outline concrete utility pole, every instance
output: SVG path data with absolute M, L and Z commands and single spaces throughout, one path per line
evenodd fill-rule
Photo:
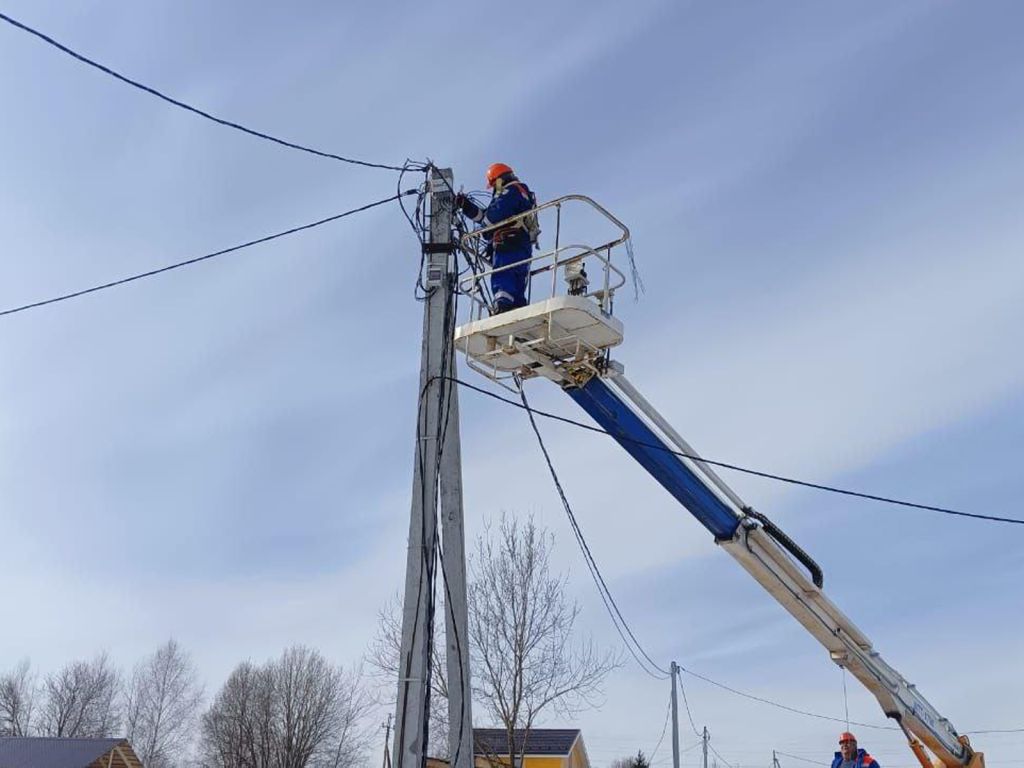
M 703 768 L 708 768 L 708 746 L 709 736 L 707 726 L 703 726 L 703 736 L 702 740 L 703 748 Z
M 671 699 L 672 733 L 673 768 L 680 768 L 679 736 L 678 719 L 677 692 L 676 688 L 677 680 L 678 667 L 675 661 L 672 661 L 670 666 L 671 682 Z
M 456 384 L 444 378 L 454 376 L 454 293 L 458 274 L 450 237 L 453 211 L 452 176 L 450 169 L 430 169 L 430 241 L 425 246 L 423 284 L 428 294 L 425 299 L 412 499 L 408 546 L 393 760 L 397 768 L 423 768 L 428 754 L 430 647 L 433 617 L 431 585 L 438 574 L 447 585 L 446 622 L 451 753 L 458 758 L 453 768 L 472 768 L 472 722 L 469 696 L 470 682 L 458 405 Z M 437 503 L 440 492 L 444 552 L 443 573 L 437 574 Z
M 775 750 L 773 750 L 773 768 L 781 768 Z

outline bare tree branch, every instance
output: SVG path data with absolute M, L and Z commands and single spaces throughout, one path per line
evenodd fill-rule
M 118 707 L 118 696 L 121 685 L 121 675 L 113 666 L 107 654 L 103 652 L 89 662 L 79 661 L 68 664 L 57 673 L 47 676 L 44 685 L 45 700 L 41 712 L 39 730 L 42 735 L 60 737 L 106 737 L 114 735 L 120 726 L 120 715 Z
M 368 743 L 368 733 L 363 720 L 373 702 L 357 670 L 348 671 L 331 664 L 317 651 L 304 646 L 294 646 L 260 668 L 247 661 L 235 669 L 202 719 L 202 754 L 208 764 L 225 768 L 350 768 L 359 762 Z
M 175 640 L 170 639 L 154 653 L 137 664 L 125 691 L 125 712 L 127 736 L 146 768 L 169 768 L 183 763 L 188 757 L 197 725 L 203 698 L 203 689 L 196 669 L 189 655 L 182 650 Z
M 0 736 L 18 736 L 23 737 L 33 735 L 35 711 L 39 691 L 36 679 L 30 668 L 30 662 L 26 659 L 21 662 L 11 671 L 0 677 Z
M 489 528 L 478 540 L 471 566 L 470 603 L 470 633 L 474 670 L 474 695 L 506 730 L 509 755 L 515 755 L 514 731 L 524 730 L 517 763 L 522 764 L 530 731 L 549 709 L 570 717 L 593 705 L 608 674 L 622 663 L 617 653 L 599 651 L 591 641 L 575 642 L 573 630 L 581 608 L 566 596 L 566 576 L 553 574 L 549 563 L 554 536 L 538 528 L 530 518 L 523 523 L 504 513 L 498 530 L 492 534 Z

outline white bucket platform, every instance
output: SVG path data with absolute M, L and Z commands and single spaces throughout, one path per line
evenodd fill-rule
M 605 314 L 596 301 L 580 296 L 556 296 L 531 305 L 467 323 L 457 328 L 455 334 L 455 345 L 473 365 L 492 378 L 504 378 L 515 372 L 525 377 L 540 375 L 561 383 L 571 382 L 575 368 L 582 364 L 592 364 L 607 350 L 622 343 L 624 336 L 622 322 Z

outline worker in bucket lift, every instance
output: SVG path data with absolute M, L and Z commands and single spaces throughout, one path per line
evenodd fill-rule
M 535 214 L 485 233 L 483 237 L 488 241 L 487 250 L 495 270 L 524 261 L 524 263 L 491 274 L 491 285 L 494 301 L 493 312 L 497 314 L 527 305 L 526 293 L 529 280 L 530 264 L 524 260 L 529 259 L 538 233 Z M 536 198 L 526 185 L 518 180 L 511 167 L 503 163 L 495 163 L 489 167 L 486 174 L 488 187 L 492 189 L 492 198 L 485 210 L 461 193 L 456 196 L 455 204 L 465 216 L 486 228 L 536 208 Z
M 880 768 L 879 763 L 863 749 L 859 749 L 854 735 L 849 732 L 843 732 L 839 739 L 840 752 L 836 752 L 831 768 Z

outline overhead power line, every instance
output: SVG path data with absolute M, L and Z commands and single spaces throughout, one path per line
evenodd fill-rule
M 608 588 L 588 546 L 566 496 L 533 415 L 541 415 L 561 421 L 565 421 L 590 430 L 604 432 L 599 429 L 558 416 L 540 411 L 529 406 L 522 383 L 518 382 L 523 404 L 519 404 L 454 377 L 438 377 L 444 378 L 473 390 L 526 410 L 540 448 L 587 564 L 604 603 L 622 640 L 641 668 L 648 674 L 657 679 L 663 679 L 668 673 L 650 657 L 626 622 Z M 698 738 L 703 738 L 695 725 L 682 677 L 683 672 L 732 694 L 798 715 L 845 724 L 848 729 L 852 725 L 876 730 L 899 731 L 898 727 L 873 724 L 825 715 L 789 706 L 776 701 L 739 690 L 677 664 L 678 678 L 687 715 L 691 727 Z M 1024 729 L 972 731 L 968 733 L 1017 733 Z M 728 766 L 728 762 L 709 744 L 713 752 Z M 664 728 L 658 745 L 664 737 Z M 719 462 L 718 465 L 732 467 Z
M 791 707 L 772 700 L 739 690 L 688 669 L 678 664 L 679 669 L 693 677 L 708 683 L 733 694 L 777 708 L 788 712 L 818 719 L 842 723 L 848 722 L 843 718 L 834 717 Z M 849 721 L 850 725 L 880 730 L 900 730 L 896 727 L 877 725 L 854 721 Z
M 715 748 L 710 742 L 710 739 L 708 743 L 708 748 L 729 768 L 733 768 L 732 764 L 725 760 L 719 752 Z
M 409 190 L 390 197 L 313 222 L 295 227 L 214 252 L 115 280 L 65 294 L 56 296 L 0 311 L 0 317 L 14 314 L 75 298 L 157 275 L 224 255 L 320 226 L 393 201 L 405 195 L 415 194 L 417 190 Z
M 969 731 L 963 732 L 968 735 L 981 734 L 994 734 L 1017 733 L 1024 733 L 1024 728 L 1019 728 L 1017 729 L 997 729 L 981 730 Z
M 976 513 L 917 503 L 884 496 L 821 484 L 749 468 L 726 462 L 714 460 L 670 449 L 663 445 L 649 443 L 624 436 L 613 435 L 604 429 L 555 414 L 535 409 L 459 379 L 454 380 L 462 386 L 514 407 L 528 410 L 537 415 L 574 426 L 579 428 L 668 453 L 697 462 L 771 480 L 808 488 L 894 505 L 973 519 L 1012 524 L 1024 525 L 1024 519 L 1012 518 Z
M 653 763 L 666 734 L 671 712 L 671 698 L 667 705 L 665 718 L 662 731 L 657 743 L 655 746 L 648 759 L 648 764 L 653 764 Z
M 818 765 L 829 766 L 832 764 L 810 759 L 778 750 L 774 751 L 779 755 L 808 763 Z
M 697 737 L 703 739 L 701 732 L 696 727 L 688 699 L 684 682 L 680 670 L 683 668 L 677 664 L 676 667 L 676 675 L 680 688 L 687 716 L 692 730 Z
M 529 408 L 526 398 L 525 390 L 520 383 L 519 390 L 532 428 L 535 434 L 540 448 L 586 563 L 604 604 L 623 642 L 640 667 L 651 677 L 661 680 L 669 678 L 670 673 L 655 662 L 642 646 L 627 623 L 609 590 L 586 541 L 567 498 L 533 415 L 533 409 Z
M 669 674 L 650 657 L 625 620 L 601 573 L 585 539 L 567 498 L 534 417 L 542 412 L 530 408 L 520 381 L 519 390 L 532 428 L 537 438 L 538 443 L 589 570 L 614 625 L 625 645 L 638 664 L 647 674 L 656 679 L 664 679 Z M 694 672 L 681 665 L 677 665 L 679 670 L 731 693 L 794 713 L 819 719 L 841 722 L 845 720 L 798 709 L 761 697 L 746 693 Z M 679 682 L 688 719 L 695 734 L 701 739 L 701 734 L 696 728 L 681 675 L 679 673 Z M 883 730 L 898 730 L 894 728 L 849 721 L 858 726 Z M 451 377 L 456 383 L 465 384 L 456 378 Z
M 17 28 L 32 35 L 77 60 L 137 89 L 145 92 L 175 106 L 211 121 L 247 134 L 279 145 L 321 157 L 361 166 L 398 171 L 403 171 L 402 166 L 370 162 L 344 156 L 288 141 L 223 118 L 218 117 L 206 111 L 172 97 L 156 89 L 128 77 L 70 48 L 42 32 L 27 25 L 1 12 L 0 19 Z

